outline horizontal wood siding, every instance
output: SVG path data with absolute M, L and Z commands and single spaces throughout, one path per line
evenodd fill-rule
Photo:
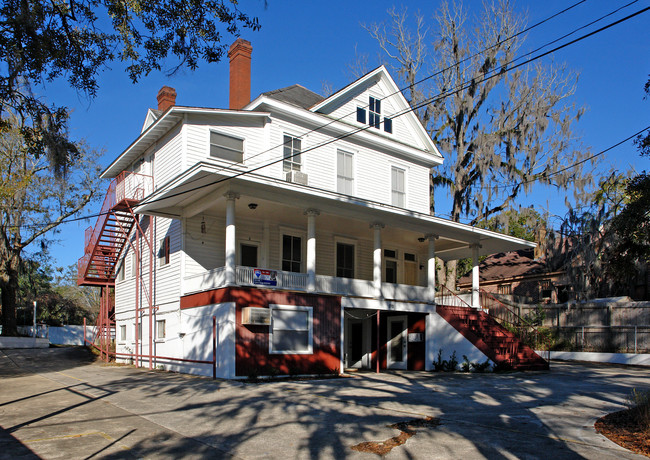
M 181 172 L 179 166 L 183 153 L 182 142 L 181 125 L 179 124 L 173 128 L 157 142 L 154 155 L 154 178 L 155 186 L 159 188 L 175 177 Z
M 186 231 L 184 236 L 186 256 L 185 261 L 185 276 L 190 276 L 202 273 L 218 267 L 224 266 L 225 262 L 225 219 L 221 217 L 205 216 L 198 215 L 186 220 Z M 201 221 L 205 221 L 206 233 L 201 233 Z

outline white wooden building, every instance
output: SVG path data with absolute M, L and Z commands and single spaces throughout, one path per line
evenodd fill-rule
M 482 362 L 486 357 L 436 313 L 435 257 L 448 260 L 531 247 L 528 242 L 433 216 L 429 214 L 429 176 L 444 160 L 384 66 L 379 67 L 326 99 L 298 85 L 264 93 L 250 101 L 250 43 L 240 39 L 231 46 L 230 109 L 177 106 L 175 90 L 165 87 L 158 93 L 159 109 L 148 111 L 141 135 L 108 166 L 101 177 L 114 179 L 117 194 L 130 199 L 137 220 L 119 250 L 110 276 L 115 285 L 115 324 L 118 353 L 137 353 L 136 360 L 146 364 L 150 355 L 209 361 L 213 353 L 211 320 L 216 315 L 217 377 L 234 378 L 253 374 L 341 372 L 345 367 L 430 369 L 439 349 Z M 210 366 L 155 358 L 154 364 L 185 372 L 211 374 Z M 478 294 L 471 300 L 478 307 Z

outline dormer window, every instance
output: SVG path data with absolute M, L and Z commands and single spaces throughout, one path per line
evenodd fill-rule
M 237 163 L 243 162 L 244 141 L 242 139 L 214 131 L 210 131 L 210 156 L 213 157 Z

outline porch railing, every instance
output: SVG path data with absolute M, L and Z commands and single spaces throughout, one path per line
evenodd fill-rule
M 316 292 L 329 294 L 348 295 L 371 298 L 375 297 L 375 290 L 374 283 L 369 280 L 343 278 L 324 275 L 316 275 Z M 184 277 L 184 290 L 186 294 L 224 287 L 226 286 L 225 267 L 219 267 L 205 272 Z M 382 293 L 384 298 L 394 300 L 427 302 L 428 298 L 428 288 L 420 286 L 386 283 L 382 283 Z M 307 291 L 308 275 L 304 273 L 297 273 L 278 270 L 274 270 L 276 284 L 270 287 L 302 291 Z M 236 266 L 236 284 L 243 286 L 253 286 L 264 287 L 254 283 L 254 271 L 252 267 Z

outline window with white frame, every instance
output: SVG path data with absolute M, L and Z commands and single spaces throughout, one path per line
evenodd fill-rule
M 283 305 L 270 305 L 271 313 L 271 331 L 269 341 L 269 352 L 273 354 L 309 354 L 313 353 L 313 308 L 305 306 Z
M 336 242 L 336 276 L 346 278 L 354 278 L 355 258 L 355 245 L 350 243 L 340 242 Z
M 376 128 L 380 128 L 381 110 L 381 100 L 375 98 L 369 95 L 369 117 L 368 124 Z
M 156 339 L 158 340 L 162 340 L 166 338 L 166 320 L 157 320 L 156 323 Z
M 169 235 L 164 238 L 161 241 L 159 254 L 160 266 L 164 266 L 170 264 L 170 237 Z
M 131 260 L 131 277 L 135 278 L 136 277 L 137 267 L 137 260 L 135 252 L 132 252 L 130 256 Z
M 138 341 L 142 341 L 143 340 L 142 331 L 142 324 L 141 322 L 136 325 L 134 322 L 134 333 L 133 342 L 135 342 L 135 334 L 137 331 L 137 335 Z
M 337 192 L 348 195 L 352 195 L 354 193 L 353 188 L 354 188 L 353 161 L 354 158 L 352 153 L 338 149 L 337 154 Z
M 125 342 L 127 339 L 127 330 L 126 325 L 120 325 L 119 328 L 120 333 L 119 334 L 119 339 L 121 342 Z
M 124 281 L 125 277 L 124 270 L 125 272 L 124 265 L 124 259 L 121 260 L 119 264 L 117 269 L 117 273 L 116 277 L 118 282 Z
M 230 161 L 239 163 L 243 162 L 244 140 L 236 137 L 214 131 L 210 131 L 210 156 Z
M 290 135 L 285 134 L 283 144 L 283 172 L 297 171 L 301 171 L 301 139 Z
M 394 166 L 391 169 L 391 204 L 395 206 L 401 207 L 405 206 L 405 170 Z
M 302 238 L 294 235 L 282 234 L 282 270 L 285 271 L 300 273 L 302 266 Z

